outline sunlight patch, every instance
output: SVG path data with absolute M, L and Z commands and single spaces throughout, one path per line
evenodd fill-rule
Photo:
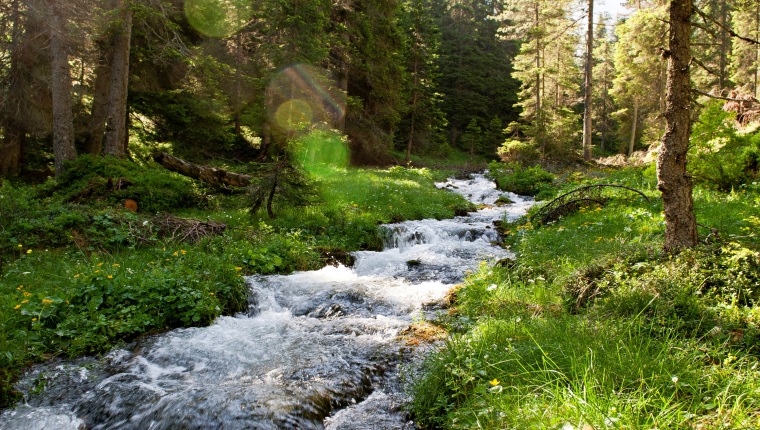
M 272 123 L 279 132 L 284 133 L 291 137 L 294 132 L 305 130 L 315 125 L 323 125 L 326 129 L 340 128 L 346 111 L 346 98 L 344 93 L 326 71 L 306 64 L 296 64 L 282 70 L 272 79 L 267 88 L 266 95 L 267 111 Z

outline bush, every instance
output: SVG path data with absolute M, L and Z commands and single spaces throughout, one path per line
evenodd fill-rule
M 522 165 L 528 165 L 533 164 L 540 158 L 540 152 L 533 142 L 510 139 L 505 141 L 500 148 L 498 148 L 497 153 L 501 161 L 505 163 L 509 163 L 516 162 Z
M 709 186 L 725 191 L 736 188 L 757 176 L 760 163 L 760 136 L 739 134 L 734 125 L 735 113 L 722 111 L 722 102 L 710 102 L 700 116 L 693 130 L 689 155 L 689 169 L 697 180 Z
M 546 188 L 554 181 L 554 176 L 550 173 L 544 170 L 539 166 L 534 166 L 525 168 L 520 164 L 515 162 L 506 164 L 493 162 L 489 166 L 489 177 L 495 181 L 499 189 L 521 195 L 527 195 L 534 196 Z

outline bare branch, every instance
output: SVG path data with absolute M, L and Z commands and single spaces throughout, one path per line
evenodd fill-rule
M 723 100 L 727 101 L 742 102 L 752 101 L 760 103 L 760 100 L 754 97 L 751 97 L 747 99 L 743 99 L 721 96 L 717 95 L 708 93 L 695 88 L 693 88 L 692 91 L 697 93 L 711 98 Z
M 725 31 L 733 37 L 737 38 L 746 42 L 758 45 L 760 45 L 760 41 L 746 37 L 740 35 L 735 32 L 729 28 L 728 28 L 721 23 L 706 14 L 698 8 L 694 7 L 694 11 L 701 17 L 705 20 L 708 20 L 716 25 Z

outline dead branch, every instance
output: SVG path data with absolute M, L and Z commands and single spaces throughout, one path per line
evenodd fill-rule
M 181 174 L 190 177 L 204 181 L 210 186 L 221 187 L 225 186 L 242 187 L 250 186 L 251 176 L 232 172 L 212 167 L 200 165 L 188 162 L 165 152 L 158 152 L 153 155 L 153 159 L 167 169 Z

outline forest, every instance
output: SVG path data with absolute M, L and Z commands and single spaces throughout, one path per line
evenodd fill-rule
M 419 220 L 445 220 L 531 197 L 532 207 L 521 217 L 497 220 L 498 246 L 513 258 L 475 265 L 430 312 L 420 310 L 408 323 L 413 345 L 426 344 L 413 369 L 403 369 L 403 417 L 419 428 L 751 428 L 760 425 L 760 101 L 760 2 L 756 0 L 627 1 L 624 15 L 599 14 L 593 0 L 0 0 L 0 409 L 0 427 L 22 428 L 11 414 L 15 405 L 49 406 L 43 392 L 55 392 L 54 377 L 32 366 L 107 355 L 117 347 L 139 351 L 153 336 L 183 328 L 213 327 L 225 318 L 254 313 L 251 284 L 262 278 L 353 265 L 360 257 L 388 246 L 388 224 Z M 438 184 L 481 172 L 505 195 L 495 203 L 474 203 Z M 323 427 L 349 404 L 344 398 L 319 401 L 295 421 L 274 421 L 273 428 Z M 86 428 L 98 428 L 102 415 L 75 413 Z M 376 395 L 364 385 L 347 395 L 356 403 Z M 402 264 L 412 273 L 425 263 L 415 257 Z M 224 414 L 214 428 L 235 428 Z M 166 425 L 213 428 L 179 420 Z

